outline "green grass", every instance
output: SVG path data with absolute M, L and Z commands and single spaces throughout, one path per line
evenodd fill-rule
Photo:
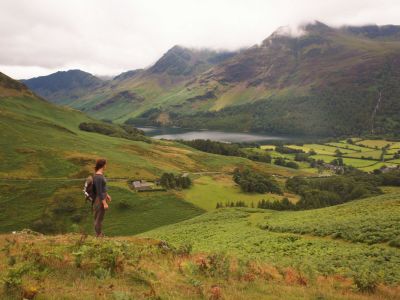
M 49 220 L 49 226 L 53 227 L 51 232 L 68 232 L 73 231 L 77 228 L 91 234 L 93 233 L 93 216 L 89 205 L 85 200 L 81 191 L 83 183 L 79 182 L 40 181 L 36 182 L 23 182 L 5 183 L 0 181 L 0 194 L 1 192 L 0 204 L 3 208 L 0 213 L 0 232 L 9 232 L 34 227 L 37 220 Z M 157 227 L 182 221 L 203 213 L 203 210 L 184 200 L 172 192 L 137 193 L 130 190 L 126 183 L 117 183 L 109 182 L 109 192 L 113 199 L 104 221 L 104 232 L 108 235 L 130 235 L 140 233 Z M 54 213 L 59 208 L 65 204 L 72 206 L 72 210 L 68 212 Z M 129 207 L 124 209 L 119 206 L 121 202 L 128 203 Z M 73 219 L 77 216 L 79 220 Z
M 336 238 L 354 242 L 360 242 L 369 244 L 378 243 L 394 243 L 397 239 L 400 247 L 400 225 L 400 198 L 398 194 L 389 193 L 381 196 L 354 201 L 341 205 L 320 209 L 295 212 L 280 212 L 265 216 L 262 225 L 267 230 L 275 232 L 289 232 L 301 234 L 308 234 L 316 236 L 330 236 Z
M 394 160 L 390 160 L 386 161 L 387 166 L 389 164 L 400 164 L 400 159 L 396 159 Z
M 394 142 L 392 142 L 385 140 L 361 140 L 356 142 L 357 145 L 364 145 L 371 148 L 376 148 L 377 146 L 380 150 L 383 146 L 384 147 L 389 144 L 390 145 L 394 144 Z
M 217 203 L 221 203 L 225 205 L 228 202 L 244 201 L 249 208 L 253 204 L 256 208 L 258 202 L 263 199 L 272 201 L 277 199 L 281 200 L 284 196 L 272 194 L 243 193 L 240 189 L 233 181 L 231 177 L 225 176 L 202 176 L 194 180 L 194 186 L 188 190 L 183 192 L 183 196 L 185 200 L 207 211 L 214 210 L 216 207 Z M 298 200 L 295 195 L 285 195 L 294 200 Z
M 328 155 L 334 155 L 336 150 L 338 149 L 338 147 L 321 144 L 305 144 L 302 146 L 292 145 L 288 145 L 288 147 L 295 149 L 300 149 L 304 151 L 305 152 L 309 152 L 310 150 L 314 150 L 317 154 Z M 343 153 L 352 153 L 356 151 L 349 149 L 341 149 L 339 150 Z
M 79 235 L 42 236 L 19 231 L 18 234 L 0 235 L 0 247 L 5 251 L 0 251 L 0 276 L 4 282 L 0 291 L 0 298 L 6 300 L 23 299 L 142 299 L 228 299 L 232 300 L 281 299 L 287 300 L 310 299 L 354 300 L 385 299 L 398 299 L 396 286 L 380 285 L 370 294 L 364 293 L 354 288 L 354 279 L 338 276 L 316 277 L 312 271 L 303 266 L 292 268 L 278 268 L 259 261 L 228 256 L 218 252 L 204 253 L 191 252 L 188 248 L 178 251 L 170 245 L 163 243 L 164 247 L 160 247 L 160 241 L 133 237 L 96 239 Z M 368 279 L 370 275 L 360 272 L 353 277 Z
M 122 236 L 135 234 L 159 227 L 167 224 L 171 224 L 195 217 L 203 213 L 203 210 L 177 197 L 174 193 L 168 192 L 161 192 L 141 193 L 133 192 L 125 188 L 115 186 L 111 186 L 110 193 L 115 200 L 110 204 L 110 208 L 106 213 L 104 224 L 104 230 L 105 234 Z M 122 202 L 127 203 L 131 206 L 126 209 L 121 209 L 118 204 Z
M 262 229 L 258 226 L 266 219 L 281 213 L 255 209 L 230 208 L 217 210 L 183 222 L 159 228 L 155 230 L 141 234 L 141 236 L 159 238 L 175 244 L 192 244 L 194 251 L 221 251 L 248 259 L 256 259 L 279 266 L 300 266 L 311 269 L 320 274 L 340 274 L 347 276 L 364 269 L 380 276 L 382 281 L 390 283 L 400 283 L 400 271 L 398 267 L 400 260 L 400 249 L 383 245 L 370 245 L 363 243 L 355 243 L 323 237 L 301 235 L 288 232 L 274 232 Z M 377 225 L 386 224 L 384 220 L 385 216 L 383 213 L 375 223 Z M 353 215 L 349 214 L 347 224 L 351 221 Z M 363 202 L 359 202 L 359 210 Z M 314 219 L 316 225 L 319 219 Z M 296 212 L 292 216 L 296 218 Z M 354 223 L 359 219 L 355 218 Z
M 41 182 L 20 182 L 22 183 L 11 182 L 5 183 L 0 180 L 0 192 L 2 196 L 0 198 L 0 204 L 2 208 L 0 211 L 0 232 L 9 232 L 26 228 L 29 228 L 30 226 L 36 219 L 40 218 L 43 212 L 47 207 L 51 197 L 62 184 L 58 182 L 49 182 L 45 184 Z
M 357 168 L 361 167 L 365 167 L 373 165 L 377 162 L 375 161 L 367 160 L 363 159 L 343 158 L 344 163 L 347 165 L 352 166 Z M 322 160 L 327 163 L 329 163 L 333 160 L 337 158 L 337 157 L 332 156 L 328 155 L 313 155 L 311 157 L 317 160 Z
M 335 147 L 340 148 L 341 151 L 349 153 L 348 152 L 348 150 L 361 151 L 359 152 L 371 151 L 371 149 L 369 148 L 364 147 L 352 144 L 350 144 L 345 141 L 344 142 L 334 143 L 326 143 L 326 145 L 330 145 Z

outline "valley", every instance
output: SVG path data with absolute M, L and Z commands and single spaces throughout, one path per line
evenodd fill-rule
M 205 299 L 400 299 L 400 108 L 399 104 L 400 26 L 331 27 L 320 22 L 303 24 L 301 36 L 292 36 L 278 30 L 257 45 L 235 51 L 221 51 L 174 46 L 152 65 L 144 69 L 129 70 L 111 78 L 101 78 L 77 69 L 19 81 L 0 72 L 0 271 L 2 299 Z M 85 199 L 82 189 L 98 158 L 107 158 L 107 187 L 112 199 L 104 220 L 105 238 L 93 238 L 93 208 Z M 149 181 L 156 189 L 137 188 Z

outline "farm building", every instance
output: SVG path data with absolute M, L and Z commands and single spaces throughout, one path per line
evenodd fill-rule
M 137 191 L 147 191 L 152 190 L 152 188 L 153 184 L 144 180 L 140 180 L 136 181 L 133 181 L 132 184 L 133 188 Z
M 400 165 L 390 165 L 392 166 L 388 166 L 382 167 L 380 170 L 383 172 L 381 173 L 385 173 L 396 170 L 400 170 Z
M 325 169 L 332 171 L 336 173 L 343 173 L 344 171 L 344 170 L 343 166 L 338 166 L 326 163 L 324 163 L 323 166 Z

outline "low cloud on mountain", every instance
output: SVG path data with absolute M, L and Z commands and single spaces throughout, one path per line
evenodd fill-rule
M 158 1 L 120 0 L 116 1 L 96 0 L 77 1 L 25 0 L 3 0 L 0 5 L 0 69 L 16 78 L 26 78 L 50 73 L 59 70 L 78 68 L 97 74 L 116 74 L 126 70 L 145 67 L 150 65 L 173 45 L 178 44 L 190 47 L 207 47 L 215 49 L 236 49 L 258 43 L 281 26 L 288 26 L 293 29 L 299 24 L 317 19 L 330 25 L 337 26 L 344 24 L 358 25 L 369 23 L 385 24 L 398 22 L 398 13 L 400 9 L 400 1 L 376 1 L 362 0 L 344 1 L 336 0 L 322 1 L 256 0 L 240 1 L 234 0 L 204 1 L 184 0 Z

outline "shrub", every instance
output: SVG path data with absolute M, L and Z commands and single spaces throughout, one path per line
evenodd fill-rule
M 396 238 L 398 239 L 394 239 L 390 241 L 389 242 L 388 244 L 390 245 L 388 246 L 400 248 L 400 238 Z
M 131 208 L 131 204 L 126 200 L 122 200 L 122 201 L 118 203 L 118 208 L 122 210 L 130 209 Z
M 44 215 L 39 219 L 33 222 L 32 226 L 31 224 L 31 229 L 38 232 L 43 233 L 55 233 L 58 231 L 58 227 L 56 223 L 52 217 L 47 215 Z
M 286 167 L 295 169 L 299 169 L 299 165 L 296 163 L 292 161 L 290 161 L 286 163 Z
M 366 268 L 361 270 L 353 275 L 353 280 L 356 287 L 360 292 L 369 293 L 374 293 L 377 287 L 378 283 L 378 278 L 376 275 Z
M 75 223 L 79 223 L 81 222 L 83 218 L 82 214 L 78 213 L 73 215 L 72 215 L 70 219 Z
M 279 145 L 275 147 L 275 151 L 279 153 L 285 154 L 289 154 L 304 153 L 304 151 L 300 149 L 294 149 L 286 146 L 280 145 Z
M 56 214 L 68 214 L 74 212 L 76 209 L 75 205 L 73 201 L 72 197 L 67 197 L 65 198 L 60 200 L 56 202 L 54 209 L 53 207 L 53 212 Z
M 225 254 L 221 253 L 213 253 L 215 254 L 210 254 L 206 257 L 201 259 L 198 263 L 198 267 L 200 272 L 207 276 L 214 277 L 222 277 L 226 278 L 229 276 L 230 266 L 230 260 Z

